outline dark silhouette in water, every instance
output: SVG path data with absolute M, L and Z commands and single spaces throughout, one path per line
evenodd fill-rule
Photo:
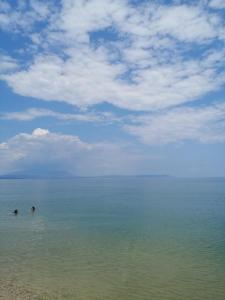
M 13 215 L 17 215 L 18 213 L 18 209 L 15 209 L 13 213 L 15 214 Z
M 35 206 L 32 206 L 31 211 L 34 212 L 35 212 L 36 209 Z

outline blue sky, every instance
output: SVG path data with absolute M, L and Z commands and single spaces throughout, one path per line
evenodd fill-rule
M 54 0 L 0 1 L 0 175 L 15 173 L 63 176 L 77 176 L 151 174 L 166 174 L 178 176 L 225 176 L 225 0 L 176 1 L 70 0 Z

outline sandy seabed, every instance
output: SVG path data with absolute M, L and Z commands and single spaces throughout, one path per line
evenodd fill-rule
M 46 295 L 38 295 L 28 286 L 26 287 L 18 284 L 13 281 L 4 281 L 0 280 L 0 300 L 46 300 L 50 298 Z

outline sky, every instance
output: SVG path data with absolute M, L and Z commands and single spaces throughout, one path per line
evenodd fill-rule
M 0 176 L 11 174 L 23 174 L 31 176 L 85 176 L 162 174 L 185 177 L 216 177 L 225 176 L 225 0 L 160 0 L 44 0 L 16 0 L 8 1 L 0 0 Z

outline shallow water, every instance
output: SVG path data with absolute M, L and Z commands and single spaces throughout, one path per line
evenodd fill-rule
M 123 178 L 91 178 L 68 180 L 0 180 L 0 299 L 34 299 L 121 300 L 144 299 L 163 300 L 188 299 L 225 300 L 225 179 L 183 179 L 131 177 Z M 33 215 L 29 208 L 34 205 L 38 208 Z M 16 207 L 20 210 L 16 217 L 11 213 Z

